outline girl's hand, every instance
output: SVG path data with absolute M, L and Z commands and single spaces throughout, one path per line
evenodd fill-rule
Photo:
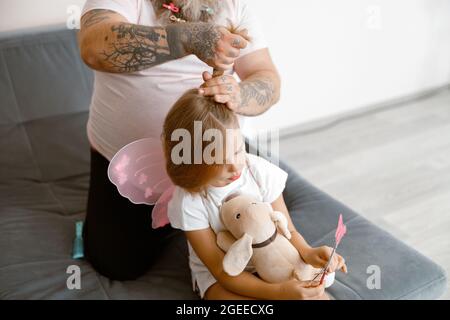
M 325 289 L 324 284 L 320 285 L 318 281 L 313 281 L 315 282 L 307 281 L 289 280 L 280 284 L 280 291 L 278 296 L 280 300 L 315 300 L 323 298 L 324 293 Z
M 239 84 L 233 76 L 229 75 L 224 75 L 217 77 L 213 78 L 211 74 L 207 72 L 203 72 L 203 79 L 205 82 L 199 90 L 199 94 L 206 96 L 213 97 L 216 102 L 226 104 L 229 109 L 236 112 L 241 105 L 241 90 Z
M 326 246 L 320 246 L 322 247 L 312 248 L 308 249 L 302 256 L 306 263 L 311 265 L 316 268 L 323 268 L 328 262 L 333 250 L 333 248 Z M 347 267 L 345 263 L 345 259 L 336 252 L 335 253 L 326 271 L 327 273 L 331 273 L 337 270 L 341 270 L 342 272 L 347 273 Z

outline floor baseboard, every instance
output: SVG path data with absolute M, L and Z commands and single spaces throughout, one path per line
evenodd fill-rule
M 403 107 L 415 101 L 422 100 L 446 90 L 450 90 L 450 83 L 442 86 L 432 88 L 424 90 L 408 95 L 363 107 L 358 108 L 335 115 L 322 118 L 321 119 L 286 128 L 280 130 L 279 135 L 280 139 L 287 139 L 301 135 L 306 135 L 325 130 L 333 127 L 343 122 L 373 113 L 376 113 L 388 109 Z

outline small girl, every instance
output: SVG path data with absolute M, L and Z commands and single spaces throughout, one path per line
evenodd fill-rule
M 329 247 L 311 248 L 297 231 L 291 220 L 282 195 L 289 174 L 261 157 L 246 153 L 245 141 L 239 129 L 239 123 L 236 115 L 224 105 L 216 102 L 212 99 L 198 94 L 198 90 L 194 89 L 185 93 L 175 104 L 166 117 L 163 129 L 163 140 L 167 173 L 176 187 L 172 198 L 168 205 L 168 217 L 172 227 L 183 230 L 187 236 L 189 252 L 189 263 L 192 275 L 193 289 L 203 299 L 327 299 L 323 286 L 315 282 L 293 280 L 277 284 L 267 283 L 252 273 L 253 269 L 249 266 L 239 275 L 233 278 L 224 272 L 222 264 L 225 253 L 216 245 L 216 233 L 225 230 L 219 215 L 219 207 L 227 196 L 239 192 L 254 196 L 260 200 L 271 204 L 274 210 L 282 212 L 286 215 L 289 229 L 292 235 L 291 242 L 297 249 L 304 261 L 317 268 L 325 266 L 332 251 Z M 221 132 L 224 142 L 216 144 L 223 147 L 212 152 L 209 146 L 212 142 L 202 142 L 204 135 L 208 136 L 208 132 Z M 327 271 L 332 273 L 337 269 L 347 270 L 343 258 L 336 253 Z M 200 151 L 202 158 L 200 162 L 193 156 Z M 209 154 L 216 160 L 212 162 L 206 159 Z M 191 142 L 180 152 L 180 145 L 186 146 L 186 141 Z M 181 143 L 180 134 L 186 135 Z

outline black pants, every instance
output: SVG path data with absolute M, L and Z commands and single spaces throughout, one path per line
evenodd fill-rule
M 109 161 L 98 152 L 91 148 L 91 163 L 90 184 L 88 198 L 86 218 L 83 233 L 85 252 L 85 257 L 99 273 L 113 280 L 133 280 L 144 274 L 158 257 L 169 235 L 177 231 L 168 226 L 154 230 L 151 226 L 151 206 L 143 204 L 137 205 L 120 195 L 115 186 L 108 180 L 107 171 Z

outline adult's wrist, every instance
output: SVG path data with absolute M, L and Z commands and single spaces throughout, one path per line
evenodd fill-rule
M 168 45 L 172 56 L 177 58 L 181 58 L 190 54 L 188 47 L 185 42 L 185 37 L 183 36 L 184 28 L 185 28 L 184 23 L 176 23 L 178 24 L 173 24 L 166 26 L 166 32 Z

